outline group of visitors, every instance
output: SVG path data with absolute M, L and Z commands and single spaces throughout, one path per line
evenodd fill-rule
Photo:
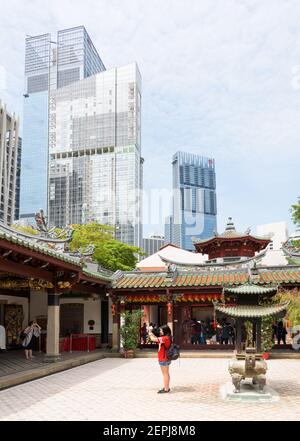
M 190 334 L 190 344 L 207 344 L 207 342 L 214 344 L 235 344 L 235 331 L 234 326 L 226 322 L 218 323 L 214 326 L 214 322 L 207 320 L 208 321 L 198 320 L 194 318 L 189 322 Z

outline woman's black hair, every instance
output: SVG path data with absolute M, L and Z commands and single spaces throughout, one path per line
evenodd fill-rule
M 171 330 L 169 326 L 168 325 L 165 325 L 161 326 L 162 331 L 164 336 L 171 336 Z
M 29 324 L 30 327 L 34 322 L 35 321 L 30 321 Z

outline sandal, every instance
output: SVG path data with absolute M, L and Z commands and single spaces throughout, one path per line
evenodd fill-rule
M 159 394 L 163 393 L 167 393 L 170 392 L 170 389 L 166 390 L 164 389 L 159 390 L 157 393 L 161 393 Z

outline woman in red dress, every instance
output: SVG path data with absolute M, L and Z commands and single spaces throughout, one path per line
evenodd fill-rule
M 163 378 L 164 388 L 158 391 L 158 393 L 167 393 L 171 391 L 169 386 L 170 382 L 169 367 L 172 361 L 168 360 L 166 351 L 168 350 L 171 344 L 171 329 L 166 325 L 160 327 L 160 336 L 156 337 L 152 332 L 149 332 L 149 338 L 153 341 L 159 343 L 158 354 L 158 361 L 162 372 Z

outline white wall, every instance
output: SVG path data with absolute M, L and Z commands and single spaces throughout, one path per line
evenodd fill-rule
M 22 305 L 23 307 L 24 316 L 23 323 L 23 328 L 25 328 L 28 324 L 29 319 L 28 308 L 28 299 L 26 298 L 21 297 L 13 296 L 0 295 L 0 300 L 4 300 L 8 302 L 6 303 L 9 304 Z
M 271 239 L 273 243 L 273 250 L 280 250 L 283 243 L 287 241 L 289 236 L 288 233 L 287 223 L 285 222 L 275 222 L 277 223 L 272 223 L 268 224 L 258 225 L 256 229 L 256 233 L 259 237 L 260 236 L 272 235 Z
M 30 298 L 29 311 L 30 320 L 33 320 L 40 316 L 46 316 L 47 318 L 48 312 L 48 295 L 46 291 L 37 291 L 31 290 L 30 294 Z
M 87 299 L 85 300 L 81 298 L 60 298 L 60 304 L 77 303 L 84 304 L 84 326 L 83 333 L 97 334 L 101 334 L 101 301 L 98 299 L 95 300 L 91 299 Z M 89 320 L 94 320 L 95 322 L 94 329 L 90 331 L 88 323 Z

